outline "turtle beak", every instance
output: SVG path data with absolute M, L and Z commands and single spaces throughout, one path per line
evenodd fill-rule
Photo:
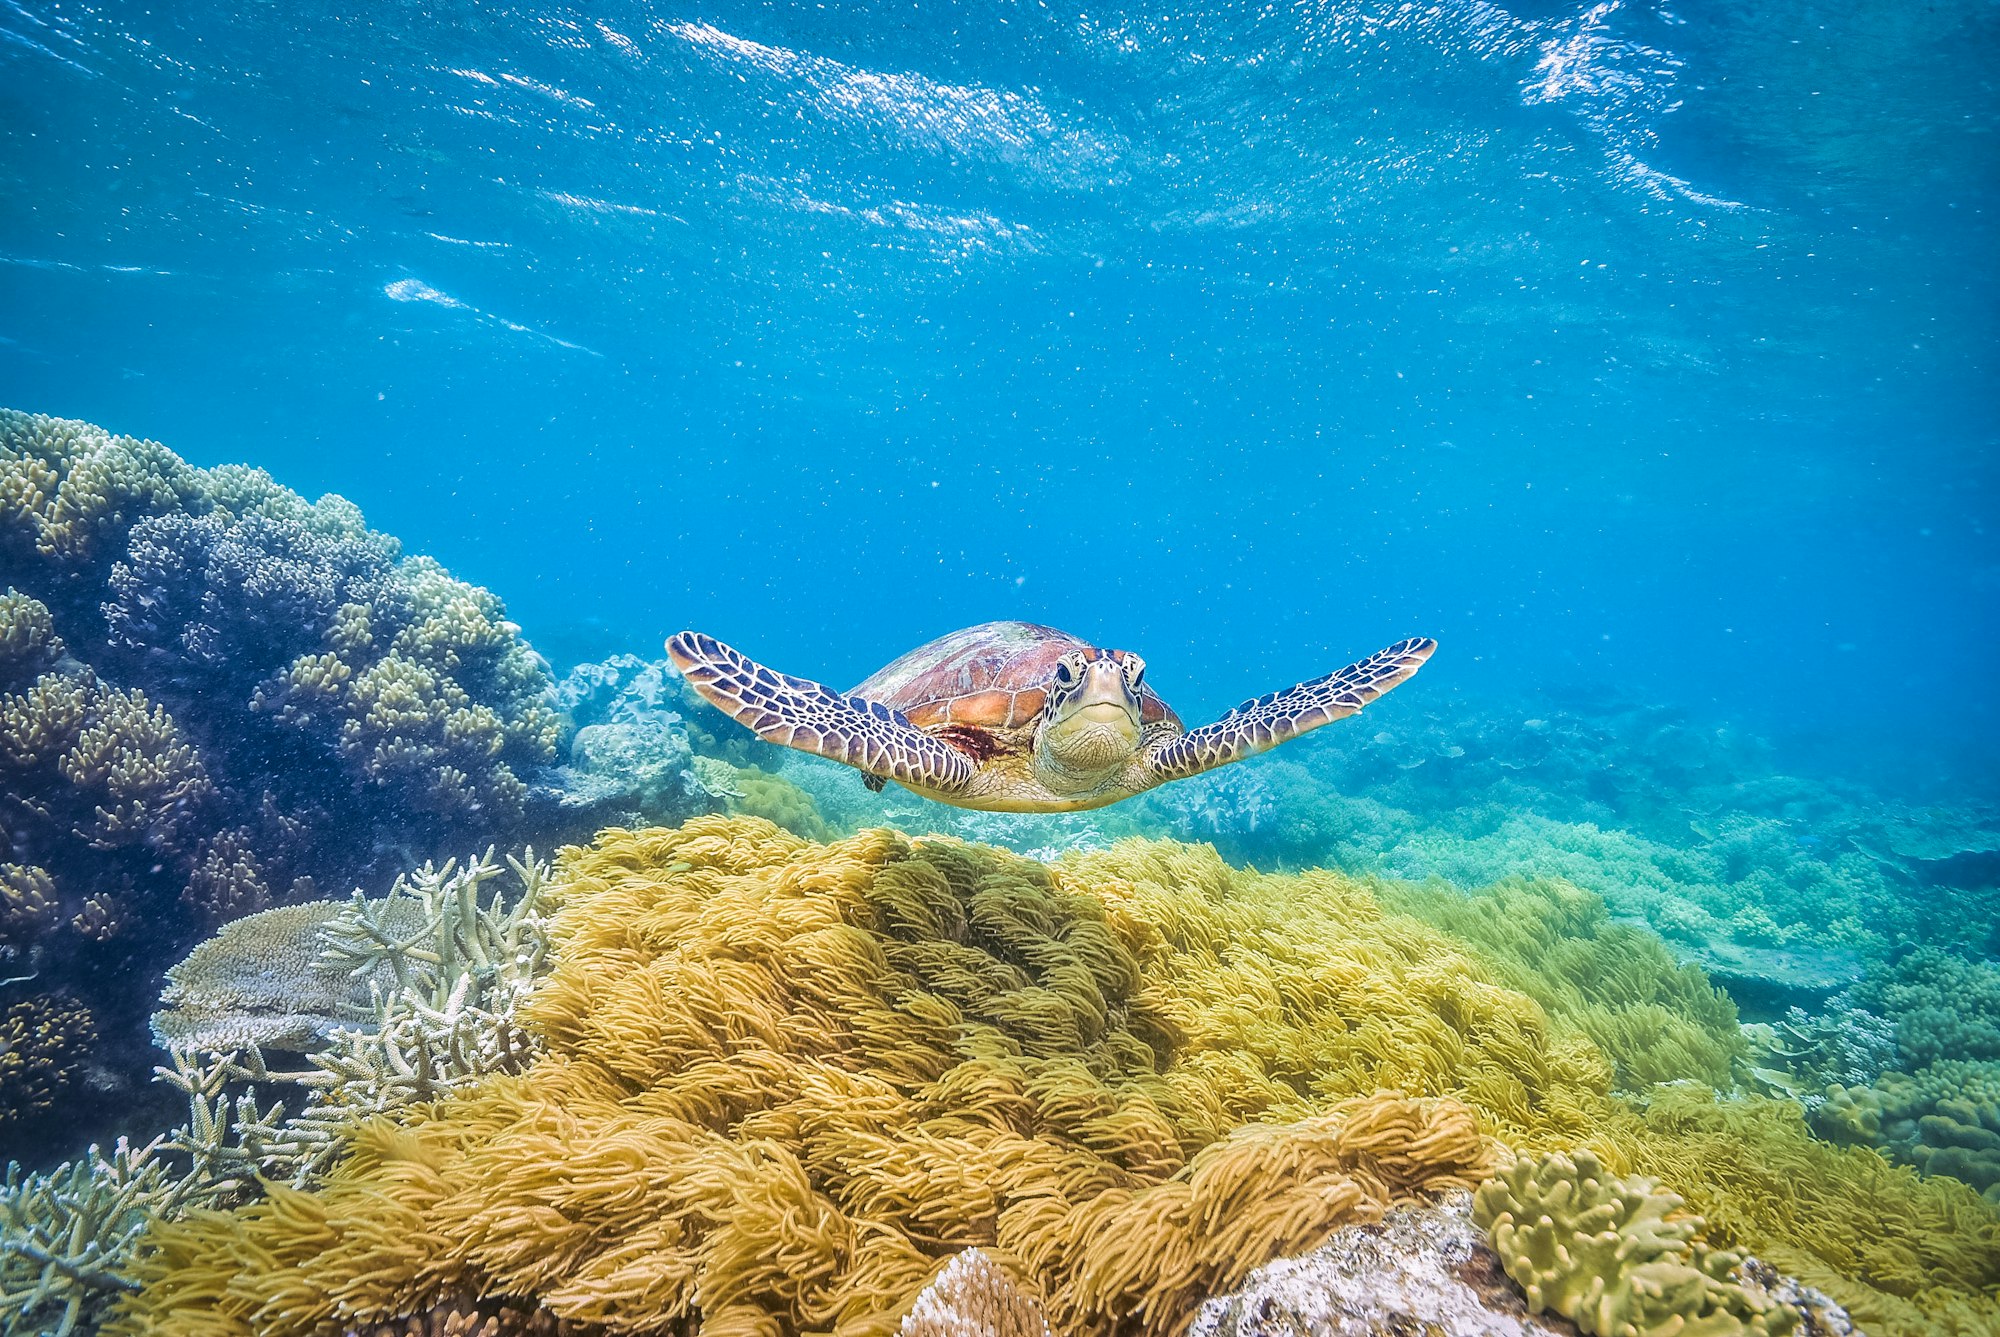
M 1128 687 L 1123 669 L 1117 662 L 1107 657 L 1093 661 L 1086 666 L 1084 680 L 1077 692 L 1075 710 L 1086 719 L 1107 720 L 1131 716 L 1134 708 L 1133 696 Z

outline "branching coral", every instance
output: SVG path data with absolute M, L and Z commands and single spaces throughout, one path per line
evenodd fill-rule
M 0 1130 L 45 1114 L 79 1078 L 97 1037 L 97 1028 L 90 1010 L 75 999 L 59 993 L 41 993 L 10 1002 L 0 1009 Z
M 32 865 L 0 863 L 0 943 L 12 947 L 32 942 L 60 922 L 59 895 L 52 878 L 45 869 Z
M 142 1079 L 144 980 L 216 922 L 310 894 L 313 880 L 385 886 L 398 867 L 469 844 L 575 834 L 530 787 L 555 756 L 560 723 L 543 699 L 549 676 L 494 597 L 367 528 L 357 508 L 336 496 L 310 502 L 254 468 L 194 469 L 165 448 L 78 423 L 0 411 L 0 544 L 13 588 L 0 597 L 0 823 L 8 863 L 42 871 L 33 891 L 55 899 L 45 914 L 13 877 L 0 916 L 0 954 L 35 953 L 35 967 L 77 988 L 102 1021 L 108 1084 L 97 1118 Z
M 256 694 L 252 704 L 285 725 L 332 737 L 340 753 L 371 784 L 395 789 L 422 809 L 458 820 L 501 821 L 520 816 L 528 791 L 515 768 L 547 765 L 554 761 L 561 722 L 542 699 L 548 686 L 547 668 L 519 639 L 519 631 L 489 592 L 454 579 L 430 559 L 412 557 L 378 580 L 368 599 L 340 605 L 324 633 L 324 648 L 303 654 Z
M 90 834 L 93 842 L 103 846 L 142 844 L 165 853 L 178 850 L 183 829 L 201 821 L 203 809 L 214 796 L 214 786 L 197 752 L 165 709 L 150 703 L 143 692 L 100 687 L 91 692 L 74 744 L 57 759 L 58 773 L 89 800 L 98 798 Z
M 81 565 L 122 540 L 124 530 L 144 516 L 172 511 L 200 492 L 197 472 L 160 444 L 112 434 L 89 424 L 0 409 L 0 544 L 70 565 Z
M 110 640 L 127 648 L 173 650 L 189 671 L 217 690 L 232 690 L 242 700 L 255 685 L 299 656 L 319 649 L 323 632 L 343 604 L 369 598 L 390 571 L 398 550 L 395 540 L 364 528 L 356 515 L 349 524 L 331 524 L 313 514 L 318 508 L 287 492 L 296 506 L 272 513 L 219 509 L 200 515 L 182 513 L 148 518 L 133 527 L 126 556 L 112 566 L 104 609 Z M 239 487 L 232 498 L 240 506 L 249 502 Z
M 24 674 L 38 671 L 62 654 L 63 643 L 54 630 L 53 620 L 46 605 L 10 587 L 0 598 L 0 681 L 10 681 Z
M 49 1174 L 28 1174 L 10 1161 L 0 1188 L 0 1330 L 56 1337 L 95 1330 L 117 1297 L 136 1288 L 126 1269 L 136 1243 L 171 1190 L 155 1145 L 135 1150 L 121 1139 L 108 1158 L 95 1149 Z
M 2000 964 L 1990 960 L 1973 960 L 1928 946 L 1911 951 L 1883 969 L 1872 973 L 1854 992 L 1857 999 L 1888 1017 L 1895 1027 L 1896 1043 L 1903 1065 L 1913 1070 L 1941 1060 L 2000 1059 Z
M 515 1012 L 546 961 L 545 868 L 529 856 L 500 865 L 489 850 L 484 857 L 427 866 L 399 880 L 387 897 L 286 907 L 235 922 L 172 970 L 153 1029 L 172 1053 L 174 1066 L 158 1073 L 188 1097 L 191 1119 L 172 1143 L 191 1158 L 216 1193 L 247 1187 L 258 1175 L 303 1183 L 329 1163 L 361 1120 L 441 1097 L 491 1074 L 521 1071 L 537 1051 L 534 1039 L 515 1022 Z M 295 1114 L 258 1104 L 255 1083 L 301 1086 L 308 1093 Z M 311 1050 L 310 1069 L 273 1071 L 267 1051 Z
M 1553 1310 L 1574 1320 L 1581 1332 L 1609 1337 L 1674 1337 L 1682 1333 L 1713 1337 L 1776 1337 L 1794 1328 L 1799 1315 L 1734 1282 L 1731 1274 L 1743 1263 L 1740 1255 L 1710 1248 L 1698 1238 L 1704 1222 L 1682 1212 L 1683 1200 L 1644 1177 L 1621 1179 L 1608 1175 L 1592 1153 L 1581 1152 L 1522 1159 L 1481 1185 L 1474 1198 L 1474 1222 L 1486 1231 L 1507 1272 L 1525 1291 L 1531 1313 Z

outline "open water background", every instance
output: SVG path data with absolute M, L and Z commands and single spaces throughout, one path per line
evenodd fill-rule
M 1648 4 L 809 4 L 371 5 L 346 18 L 286 4 L 198 7 L 0 1 L 0 402 L 159 439 L 197 463 L 254 462 L 304 493 L 342 492 L 377 526 L 496 592 L 558 666 L 700 627 L 780 667 L 846 686 L 917 641 L 978 620 L 1029 617 L 1146 654 L 1157 686 L 1190 721 L 1418 632 L 1445 643 L 1415 691 L 1504 700 L 1550 686 L 1615 690 L 1833 749 L 1856 777 L 1987 785 L 2000 732 L 2000 554 L 1995 551 L 1999 8 L 1987 0 L 1738 3 L 1699 10 Z

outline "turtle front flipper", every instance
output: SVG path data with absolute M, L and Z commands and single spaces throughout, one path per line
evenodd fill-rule
M 1213 723 L 1161 741 L 1151 750 L 1150 759 L 1157 783 L 1185 778 L 1256 755 L 1290 739 L 1356 712 L 1413 675 L 1436 649 L 1435 639 L 1420 637 L 1398 642 L 1356 663 L 1319 678 L 1242 703 Z
M 891 778 L 916 788 L 947 793 L 964 788 L 978 768 L 972 757 L 915 728 L 902 713 L 880 703 L 841 694 L 818 682 L 778 673 L 709 636 L 684 631 L 670 638 L 665 646 L 674 664 L 702 697 L 766 741 L 822 756 L 856 768 L 868 776 Z

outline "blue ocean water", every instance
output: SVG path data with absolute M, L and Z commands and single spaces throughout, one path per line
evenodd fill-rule
M 112 1179 L 97 1148 L 168 1131 L 216 1203 L 245 1200 L 247 1171 L 313 1182 L 295 1143 L 241 1163 L 194 1144 L 257 1146 L 257 1086 L 311 1132 L 329 1107 L 406 1114 L 439 1085 L 291 1083 L 349 1043 L 407 1075 L 393 1012 L 501 1036 L 506 1052 L 451 1042 L 452 1083 L 523 1072 L 548 1037 L 513 1011 L 572 940 L 530 915 L 537 878 L 520 869 L 513 944 L 488 956 L 400 937 L 382 898 L 425 861 L 577 842 L 652 849 L 654 894 L 689 870 L 659 827 L 726 814 L 821 842 L 878 824 L 1007 846 L 1114 903 L 1123 836 L 1180 838 L 1170 897 L 1207 897 L 1240 867 L 1373 879 L 1351 904 L 1416 917 L 1447 946 L 1408 977 L 1367 968 L 1372 997 L 1448 986 L 1398 1024 L 1483 1046 L 1480 997 L 1521 990 L 1522 1064 L 1596 1053 L 1590 1108 L 1668 1124 L 1699 1105 L 1742 1124 L 1669 1185 L 1757 1226 L 1891 1337 L 1999 1319 L 2000 1071 L 2000 549 L 1998 3 L 1786 0 L 1685 9 L 1665 0 L 1257 0 L 888 4 L 886 0 L 189 6 L 0 0 L 0 1162 Z M 1191 724 L 1410 636 L 1436 636 L 1438 655 L 1363 720 L 1084 815 L 962 812 L 759 743 L 671 680 L 661 642 L 686 627 L 842 689 L 940 633 L 1003 618 L 1047 623 L 1146 656 L 1149 682 Z M 50 425 L 15 408 L 160 441 L 197 465 L 259 465 L 292 490 L 352 498 L 373 527 L 505 599 L 508 617 L 355 523 L 221 473 L 84 524 L 102 458 L 64 455 L 73 495 L 35 491 Z M 1247 1018 L 1300 1003 L 1311 943 L 1216 936 L 1247 984 L 1198 985 Z M 49 1184 L 8 1166 L 0 1188 L 0 1330 L 62 1299 L 8 1279 L 46 1255 L 12 1241 Z M 136 1234 L 106 1249 L 66 1226 L 45 1233 L 87 1265 L 53 1266 L 99 1318 L 130 1292 Z M 269 951 L 258 926 L 354 888 L 363 894 Z M 1464 1096 L 1457 1062 L 1368 1078 Z M 1269 1071 L 1300 1096 L 1334 1084 L 1285 1045 Z M 789 982 L 825 965 L 787 940 L 769 958 Z M 1758 1213 L 1796 1184 L 1810 1205 L 1794 1222 Z M 1523 1100 L 1567 1109 L 1524 1067 Z M 1513 1068 L 1477 1099 L 1516 1105 Z
M 846 685 L 928 636 L 996 617 L 1032 618 L 1147 655 L 1159 689 L 1191 720 L 1416 633 L 1444 642 L 1416 691 L 1482 697 L 1581 684 L 1833 745 L 1850 771 L 1983 782 L 2000 732 L 1996 674 L 1994 107 L 2000 15 L 1990 3 L 1557 4 L 813 4 L 373 5 L 355 13 L 6 1 L 0 8 L 0 402 L 162 440 L 198 464 L 249 461 L 309 495 L 339 491 L 380 527 L 493 590 L 558 666 L 699 627 L 785 668 Z

